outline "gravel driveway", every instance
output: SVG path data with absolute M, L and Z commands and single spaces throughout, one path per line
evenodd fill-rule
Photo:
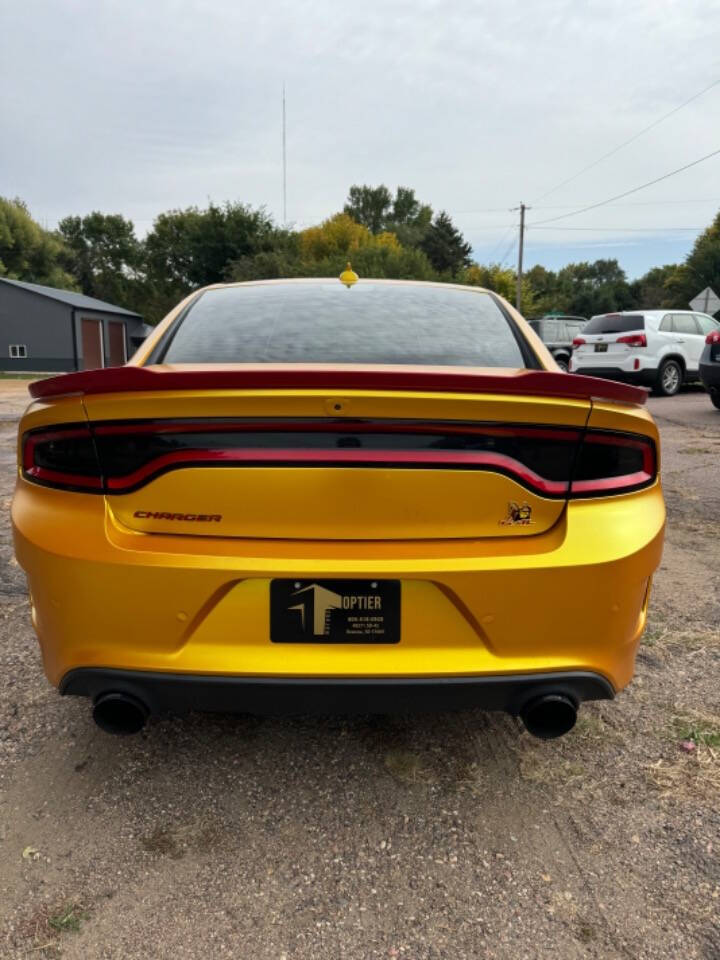
M 575 732 L 558 742 L 533 741 L 513 719 L 484 713 L 385 718 L 265 719 L 197 715 L 154 720 L 139 738 L 111 739 L 91 723 L 87 702 L 58 697 L 45 681 L 30 624 L 22 574 L 12 559 L 8 514 L 15 467 L 15 417 L 24 404 L 24 384 L 0 380 L 0 667 L 0 957 L 5 958 L 246 958 L 254 960 L 430 960 L 574 958 L 720 958 L 720 415 L 699 390 L 649 402 L 664 436 L 664 479 L 670 518 L 664 561 L 655 581 L 649 630 L 639 656 L 636 681 L 615 702 L 586 705 Z

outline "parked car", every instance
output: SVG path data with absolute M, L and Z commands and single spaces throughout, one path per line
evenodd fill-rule
M 334 280 L 297 280 L 221 285 L 194 292 L 159 325 L 127 366 L 55 377 L 31 384 L 34 399 L 19 426 L 20 469 L 11 511 L 17 559 L 28 576 L 32 615 L 48 677 L 61 693 L 91 697 L 96 722 L 108 732 L 137 732 L 151 711 L 370 712 L 479 706 L 519 714 L 532 734 L 557 737 L 572 727 L 581 701 L 611 698 L 629 683 L 645 623 L 652 576 L 661 559 L 665 510 L 658 472 L 658 431 L 643 407 L 647 393 L 631 386 L 561 373 L 522 317 L 500 297 L 474 287 L 356 279 L 347 271 L 344 284 Z
M 574 337 L 578 336 L 587 322 L 587 318 L 575 316 L 555 315 L 542 316 L 528 321 L 530 325 L 541 338 L 554 358 L 558 366 L 564 371 L 568 371 Z
M 574 339 L 570 370 L 577 373 L 648 386 L 664 396 L 676 395 L 684 382 L 700 379 L 699 365 L 707 334 L 718 329 L 718 325 L 710 316 L 686 310 L 647 310 L 599 315 L 592 317 L 579 336 Z
M 701 356 L 699 366 L 700 377 L 710 396 L 711 401 L 716 408 L 720 409 L 720 324 L 716 324 L 716 329 L 708 332 L 705 343 L 705 347 Z

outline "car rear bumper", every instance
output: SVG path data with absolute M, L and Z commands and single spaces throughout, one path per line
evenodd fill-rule
M 574 366 L 571 372 L 583 375 L 613 380 L 637 386 L 653 386 L 657 379 L 657 369 L 651 368 L 637 370 L 625 370 L 619 367 L 606 366 L 600 367 Z
M 442 678 L 471 684 L 496 677 L 575 672 L 599 674 L 620 691 L 633 676 L 636 650 L 645 625 L 651 577 L 661 558 L 665 513 L 660 484 L 632 494 L 592 501 L 572 501 L 552 530 L 519 539 L 400 542 L 318 542 L 259 541 L 139 534 L 118 526 L 99 498 L 34 487 L 20 480 L 12 510 L 16 555 L 28 578 L 33 619 L 49 680 L 58 687 L 77 669 L 114 670 L 187 677 L 224 676 L 230 685 L 258 678 L 299 681 L 371 680 L 431 681 Z M 324 643 L 272 643 L 269 634 L 270 581 L 281 578 L 398 579 L 403 589 L 399 644 Z M 63 508 L 63 526 L 56 522 Z
M 94 700 L 108 692 L 125 694 L 142 703 L 150 713 L 181 713 L 190 711 L 276 715 L 309 714 L 363 714 L 444 711 L 477 707 L 519 714 L 525 705 L 546 694 L 565 696 L 578 707 L 583 701 L 614 698 L 615 691 L 606 678 L 591 672 L 554 672 L 513 676 L 398 678 L 295 678 L 194 675 L 110 669 L 80 668 L 71 671 L 63 677 L 59 687 L 60 694 L 84 696 Z
M 706 388 L 714 390 L 720 390 L 720 362 L 704 362 L 701 360 L 699 367 L 699 374 L 702 382 Z

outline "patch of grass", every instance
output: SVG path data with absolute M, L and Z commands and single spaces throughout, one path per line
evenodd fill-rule
M 720 726 L 715 726 L 698 722 L 690 723 L 677 723 L 675 731 L 677 738 L 684 741 L 691 741 L 697 746 L 704 746 L 712 748 L 720 748 Z
M 668 624 L 654 624 L 646 628 L 641 640 L 641 645 L 649 648 L 670 646 L 676 644 L 695 651 L 707 648 L 717 648 L 720 644 L 720 630 L 708 628 L 702 621 L 687 625 L 674 627 Z
M 692 754 L 682 754 L 677 750 L 675 759 L 668 760 L 662 758 L 646 767 L 649 782 L 660 792 L 660 796 L 682 804 L 690 799 L 696 804 L 700 799 L 716 805 L 720 798 L 720 763 L 715 752 L 710 748 L 698 747 Z
M 647 774 L 650 781 L 660 791 L 662 796 L 682 803 L 686 797 L 703 797 L 716 806 L 720 801 L 720 718 L 696 712 L 688 712 L 672 716 L 668 724 L 667 737 L 672 743 L 672 752 L 647 766 Z M 680 751 L 679 746 L 681 741 L 689 741 L 695 744 L 695 749 L 688 752 Z
M 658 625 L 653 625 L 646 628 L 642 636 L 641 642 L 641 646 L 654 647 L 662 637 L 666 636 L 667 630 L 664 626 Z
M 80 932 L 83 922 L 89 919 L 90 900 L 71 898 L 64 896 L 53 903 L 38 905 L 25 916 L 21 918 L 16 932 L 23 942 L 25 948 L 23 952 L 12 956 L 32 957 L 59 958 L 63 953 L 62 942 L 65 937 Z M 2 953 L 3 957 L 10 955 Z
M 81 927 L 82 921 L 86 919 L 86 915 L 82 908 L 76 903 L 70 903 L 65 905 L 55 912 L 49 915 L 47 921 L 49 927 L 53 930 L 59 933 L 70 932 L 79 932 Z

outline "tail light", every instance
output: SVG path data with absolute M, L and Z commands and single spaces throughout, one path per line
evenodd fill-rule
M 586 344 L 586 340 L 581 337 L 575 337 L 572 342 L 573 349 Z
M 657 474 L 657 458 L 655 445 L 652 439 L 636 435 L 602 431 L 588 430 L 585 434 L 575 468 L 570 493 L 570 497 L 587 497 L 626 493 L 649 486 L 655 481 Z
M 42 485 L 77 491 L 103 493 L 103 481 L 93 437 L 88 426 L 63 425 L 58 427 L 31 432 L 24 435 L 22 455 L 23 475 L 29 480 Z
M 705 337 L 705 342 L 710 348 L 710 359 L 713 361 L 720 361 L 720 330 L 713 330 Z
M 625 344 L 630 347 L 633 348 L 647 347 L 647 341 L 645 333 L 641 334 L 633 334 L 619 337 L 616 342 Z
M 602 496 L 648 487 L 657 475 L 655 448 L 651 439 L 636 435 L 561 427 L 506 424 L 405 420 L 222 420 L 113 422 L 81 427 L 70 425 L 27 433 L 23 443 L 23 476 L 34 483 L 70 490 L 118 495 L 136 491 L 164 473 L 194 467 L 326 467 L 481 470 L 503 474 L 538 495 L 551 498 Z

